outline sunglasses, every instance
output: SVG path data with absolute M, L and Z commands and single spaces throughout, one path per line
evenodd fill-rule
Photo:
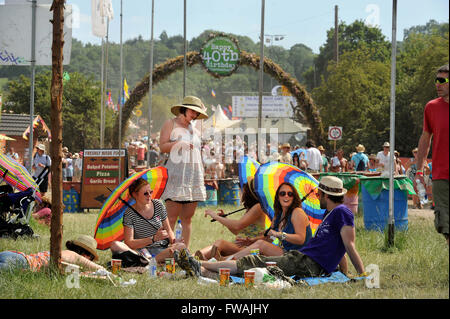
M 438 77 L 435 79 L 435 83 L 437 84 L 441 84 L 448 83 L 449 81 L 449 79 L 447 78 Z
M 145 196 L 151 196 L 153 192 L 154 191 L 149 191 L 151 192 L 146 192 L 142 194 Z
M 294 193 L 289 191 L 290 192 L 280 191 L 279 194 L 280 197 L 283 197 L 287 195 L 290 197 L 293 197 L 294 195 Z

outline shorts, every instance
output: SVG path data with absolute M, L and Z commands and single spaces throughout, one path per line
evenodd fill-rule
M 448 239 L 449 229 L 449 180 L 433 180 L 432 185 L 432 190 L 435 207 L 434 211 L 435 217 L 435 221 L 434 221 L 436 232 L 444 234 Z
M 5 252 L 0 252 L 0 271 L 19 269 L 29 269 L 29 265 L 27 259 L 21 254 L 15 252 L 9 251 L 3 251 Z
M 309 257 L 296 250 L 292 250 L 281 256 L 273 256 L 251 255 L 243 257 L 237 260 L 237 274 L 242 275 L 244 271 L 253 268 L 266 268 L 265 262 L 276 262 L 278 267 L 283 271 L 286 276 L 291 276 L 295 275 L 301 278 L 308 277 L 313 277 L 320 276 L 327 273 L 320 265 Z
M 169 241 L 170 240 L 166 239 L 157 242 L 149 246 L 145 247 L 149 252 L 152 255 L 156 256 L 165 250 L 169 247 Z

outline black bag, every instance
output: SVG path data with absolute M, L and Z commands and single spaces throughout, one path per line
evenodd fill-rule
M 358 164 L 356 168 L 356 171 L 364 171 L 366 170 L 366 166 L 363 160 L 361 159 Z
M 148 265 L 148 261 L 146 259 L 139 255 L 131 251 L 124 251 L 126 252 L 117 253 L 113 253 L 112 255 L 112 259 L 118 259 L 122 260 L 122 268 L 135 267 L 145 267 Z M 110 268 L 110 263 L 108 263 L 108 268 Z

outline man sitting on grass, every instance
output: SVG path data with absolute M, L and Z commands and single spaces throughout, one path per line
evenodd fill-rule
M 292 250 L 281 256 L 263 256 L 249 255 L 236 260 L 231 260 L 216 262 L 198 261 L 191 256 L 186 248 L 173 254 L 178 265 L 187 272 L 189 276 L 200 276 L 206 270 L 216 272 L 221 268 L 230 268 L 232 274 L 243 275 L 244 270 L 259 267 L 266 267 L 265 263 L 269 261 L 274 262 L 283 271 L 286 276 L 314 277 L 335 272 L 339 264 L 341 272 L 347 274 L 347 262 L 344 254 L 347 253 L 358 274 L 365 276 L 364 265 L 355 247 L 355 240 L 354 217 L 351 211 L 342 204 L 346 192 L 340 179 L 332 176 L 326 176 L 321 179 L 318 189 L 321 209 L 325 208 L 327 212 L 314 237 L 304 246 L 298 250 Z

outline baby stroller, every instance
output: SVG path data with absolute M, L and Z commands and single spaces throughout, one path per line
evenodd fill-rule
M 20 236 L 37 237 L 29 224 L 30 219 L 35 206 L 36 190 L 29 188 L 27 190 L 15 193 L 10 185 L 2 185 L 0 188 L 0 237 L 11 237 L 16 239 Z M 39 186 L 43 179 L 49 172 L 47 167 L 39 176 L 36 181 Z

